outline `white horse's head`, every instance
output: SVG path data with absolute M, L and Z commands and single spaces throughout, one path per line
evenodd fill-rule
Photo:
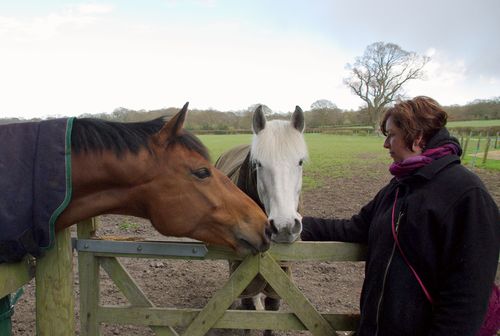
M 251 155 L 252 167 L 257 171 L 257 189 L 260 200 L 264 206 L 273 231 L 272 239 L 277 242 L 293 242 L 299 237 L 302 229 L 301 216 L 297 211 L 302 184 L 302 166 L 307 157 L 307 148 L 303 134 L 305 126 L 303 110 L 297 105 L 290 121 L 282 120 L 267 121 L 260 105 L 253 114 L 253 130 L 254 134 L 251 149 Z

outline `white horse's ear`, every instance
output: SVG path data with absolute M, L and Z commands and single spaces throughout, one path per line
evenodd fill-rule
M 305 128 L 305 125 L 304 114 L 302 110 L 299 106 L 296 106 L 295 110 L 292 116 L 291 121 L 292 126 L 300 132 L 303 132 Z
M 262 105 L 259 105 L 256 109 L 253 116 L 253 131 L 256 135 L 257 134 L 262 130 L 265 128 L 266 123 L 266 119 L 262 109 Z

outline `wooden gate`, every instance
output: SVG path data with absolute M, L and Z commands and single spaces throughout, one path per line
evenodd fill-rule
M 150 326 L 157 335 L 178 335 L 174 328 L 183 329 L 182 335 L 197 336 L 205 335 L 211 328 L 248 329 L 308 330 L 314 335 L 322 336 L 334 335 L 337 330 L 355 330 L 359 319 L 358 315 L 319 313 L 279 265 L 279 261 L 364 261 L 365 249 L 356 244 L 333 242 L 297 242 L 293 244 L 274 244 L 268 252 L 246 257 L 238 268 L 202 309 L 180 309 L 155 307 L 136 284 L 116 257 L 212 260 L 222 259 L 229 260 L 239 259 L 236 255 L 227 249 L 208 247 L 201 243 L 108 241 L 92 239 L 95 228 L 94 222 L 78 223 L 78 238 L 76 245 L 79 260 L 81 336 L 99 336 L 99 323 L 128 324 Z M 259 273 L 287 303 L 291 312 L 248 311 L 228 310 L 228 308 L 255 276 Z M 126 306 L 104 306 L 99 304 L 99 275 L 100 267 L 105 270 L 131 304 Z

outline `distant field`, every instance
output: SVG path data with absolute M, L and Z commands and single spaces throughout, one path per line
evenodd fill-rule
M 370 136 L 349 136 L 325 134 L 306 134 L 305 136 L 309 151 L 309 158 L 304 167 L 305 174 L 303 183 L 305 188 L 314 188 L 322 184 L 325 178 L 350 177 L 354 170 L 362 169 L 369 175 L 371 165 L 382 162 L 389 164 L 390 158 L 382 146 L 383 138 Z M 226 150 L 236 145 L 243 144 L 250 144 L 252 135 L 200 135 L 199 137 L 208 148 L 213 162 Z
M 197 135 L 209 150 L 211 158 L 214 163 L 221 154 L 225 151 L 235 146 L 243 144 L 250 144 L 252 139 L 252 134 L 219 135 L 214 135 L 210 134 L 208 135 Z
M 447 127 L 489 127 L 500 126 L 500 119 L 496 119 L 494 120 L 480 120 L 458 121 L 450 121 L 447 123 Z M 341 126 L 333 127 L 333 129 L 339 128 L 340 129 L 355 129 L 357 130 L 364 129 L 368 130 L 373 129 L 372 126 L 367 125 L 363 126 L 356 125 L 358 126 Z M 330 127 L 325 127 L 326 130 Z M 317 128 L 320 129 L 322 128 Z
M 493 120 L 480 120 L 460 121 L 451 121 L 447 123 L 448 128 L 449 127 L 485 127 L 500 126 L 500 119 L 497 119 Z
M 371 174 L 371 166 L 375 164 L 384 164 L 389 165 L 391 161 L 386 149 L 383 148 L 383 137 L 373 136 L 354 136 L 312 133 L 305 136 L 309 151 L 309 158 L 304 167 L 305 174 L 304 179 L 304 188 L 314 188 L 321 185 L 328 178 L 352 177 L 354 171 L 363 170 L 367 176 Z M 199 137 L 208 148 L 213 162 L 226 150 L 236 145 L 243 144 L 250 144 L 252 135 L 247 134 L 239 135 L 199 135 Z M 469 166 L 478 167 L 495 170 L 500 170 L 500 160 L 488 160 L 484 165 L 480 155 L 475 159 L 467 155 L 464 162 Z M 479 150 L 476 150 L 477 140 L 472 141 L 468 146 L 467 154 L 483 153 L 486 141 L 483 139 L 480 143 Z

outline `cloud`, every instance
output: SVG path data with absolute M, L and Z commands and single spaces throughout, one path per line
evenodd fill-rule
M 219 110 L 239 110 L 258 102 L 265 103 L 276 111 L 291 111 L 296 104 L 307 110 L 313 101 L 324 98 L 331 100 L 339 106 L 345 106 L 342 90 L 336 87 L 338 73 L 342 73 L 346 58 L 345 53 L 321 38 L 304 35 L 279 33 L 230 18 L 226 20 L 215 20 L 210 24 L 199 26 L 182 22 L 154 23 L 133 28 L 129 22 L 107 21 L 96 22 L 75 34 L 61 34 L 54 36 L 50 42 L 24 48 L 23 52 L 17 49 L 18 54 L 11 52 L 0 56 L 8 63 L 16 66 L 0 70 L 9 80 L 0 81 L 0 88 L 8 96 L 3 102 L 9 114 L 53 113 L 74 115 L 110 111 L 119 106 L 134 109 L 152 109 L 171 106 L 179 106 L 189 99 L 193 108 L 215 108 Z M 23 92 L 30 92 L 31 100 L 22 99 Z M 74 17 L 78 12 L 72 8 L 70 17 Z M 124 28 L 129 33 L 123 34 Z
M 480 82 L 484 85 L 499 85 L 500 83 L 500 79 L 496 77 L 490 76 L 485 76 L 481 75 L 479 78 Z
M 216 7 L 217 5 L 217 1 L 215 0 L 195 0 L 194 3 L 200 5 L 201 7 L 212 8 Z
M 464 59 L 451 59 L 449 56 L 434 49 L 434 52 L 430 62 L 427 64 L 426 69 L 427 78 L 434 82 L 440 83 L 441 86 L 446 86 L 451 87 L 457 85 L 466 80 L 467 67 Z
M 406 8 L 396 0 L 390 0 L 387 6 L 355 2 L 320 1 L 302 6 L 300 2 L 274 2 L 264 5 L 259 2 L 238 2 L 222 3 L 212 0 L 160 0 L 160 4 L 103 1 L 108 3 L 86 2 L 46 9 L 45 15 L 31 16 L 0 15 L 0 38 L 3 50 L 0 54 L 0 90 L 3 94 L 0 110 L 11 115 L 36 114 L 77 114 L 110 111 L 119 106 L 135 109 L 151 109 L 181 105 L 188 99 L 193 108 L 214 108 L 222 111 L 243 109 L 257 102 L 264 103 L 276 111 L 290 111 L 297 104 L 306 109 L 317 99 L 328 99 L 343 109 L 356 108 L 364 103 L 341 82 L 346 75 L 345 64 L 362 54 L 365 47 L 376 40 L 398 43 L 404 49 L 429 56 L 433 59 L 427 66 L 427 80 L 409 82 L 405 88 L 409 96 L 427 94 L 444 104 L 465 102 L 498 94 L 500 78 L 499 45 L 491 42 L 498 23 L 489 19 L 493 10 L 486 12 L 482 22 L 489 22 L 488 30 L 464 18 L 441 14 L 438 2 L 429 13 L 430 0 L 424 0 L 425 6 L 416 3 L 410 18 Z M 473 3 L 469 8 L 479 10 Z
M 437 47 L 432 49 L 432 56 L 431 60 L 424 69 L 426 73 L 425 79 L 409 82 L 406 88 L 407 96 L 426 95 L 434 98 L 443 105 L 466 104 L 478 98 L 485 99 L 489 99 L 498 96 L 498 86 L 500 82 L 494 75 L 483 76 L 476 72 L 471 71 L 469 62 L 464 58 L 453 56 L 449 53 Z
M 68 28 L 77 28 L 81 29 L 93 24 L 98 21 L 100 15 L 112 12 L 113 7 L 109 5 L 99 4 L 80 4 L 63 7 L 63 9 L 42 16 L 26 17 L 18 17 L 0 16 L 0 35 L 4 41 L 21 41 L 44 40 L 50 39 L 62 33 Z
M 69 6 L 69 8 L 73 8 L 79 13 L 84 14 L 82 15 L 97 14 L 106 14 L 110 13 L 114 10 L 114 6 L 106 4 L 88 3 L 82 3 L 84 4 L 80 4 Z

